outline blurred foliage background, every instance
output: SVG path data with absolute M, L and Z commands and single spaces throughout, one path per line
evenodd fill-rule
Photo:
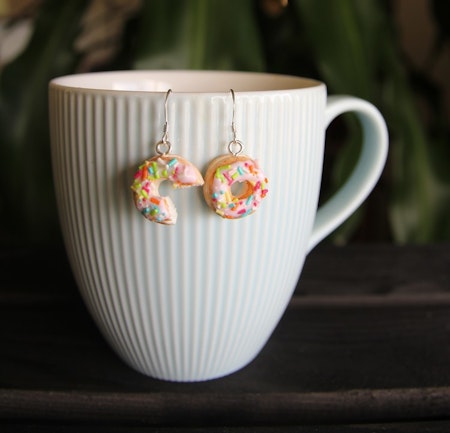
M 450 54 L 450 2 L 446 0 L 61 0 L 0 0 L 0 245 L 59 244 L 60 237 L 53 191 L 49 145 L 47 93 L 48 81 L 55 76 L 88 71 L 129 69 L 218 69 L 273 72 L 313 77 L 326 81 L 330 93 L 355 95 L 373 102 L 384 115 L 390 132 L 390 153 L 387 165 L 379 184 L 361 209 L 330 238 L 337 244 L 374 241 L 404 243 L 450 241 Z M 322 201 L 335 191 L 351 171 L 359 150 L 359 129 L 353 115 L 345 115 L 333 123 L 328 131 L 324 178 L 321 196 Z

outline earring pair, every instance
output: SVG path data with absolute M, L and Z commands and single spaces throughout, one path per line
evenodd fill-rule
M 147 219 L 153 222 L 169 225 L 175 224 L 177 219 L 177 212 L 174 204 L 170 197 L 160 195 L 159 187 L 163 181 L 169 180 L 175 188 L 184 188 L 203 185 L 203 192 L 206 203 L 220 216 L 227 219 L 237 219 L 252 214 L 266 195 L 268 191 L 267 186 L 268 180 L 259 166 L 257 161 L 242 154 L 244 147 L 243 143 L 237 138 L 235 115 L 236 100 L 234 90 L 230 89 L 233 105 L 232 121 L 231 125 L 233 138 L 227 145 L 228 154 L 222 155 L 214 159 L 207 168 L 204 179 L 195 165 L 178 155 L 171 154 L 172 145 L 168 139 L 169 130 L 168 115 L 168 97 L 173 92 L 169 89 L 166 94 L 164 104 L 165 120 L 162 139 L 155 144 L 155 156 L 143 162 L 135 173 L 132 187 L 135 206 L 140 213 Z

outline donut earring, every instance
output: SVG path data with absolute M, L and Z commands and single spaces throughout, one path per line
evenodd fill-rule
M 241 154 L 244 148 L 243 144 L 237 137 L 235 118 L 235 109 L 236 103 L 234 90 L 230 89 L 233 104 L 232 125 L 233 138 L 228 145 L 228 154 L 220 156 L 213 160 L 207 169 L 205 176 L 205 183 L 203 189 L 205 200 L 210 207 L 219 215 L 224 218 L 231 219 L 236 219 L 244 217 L 253 213 L 266 195 L 268 191 L 267 185 L 268 180 L 256 161 L 246 156 Z
M 160 184 L 167 180 L 171 182 L 174 188 L 184 188 L 194 186 L 201 186 L 204 182 L 203 178 L 198 169 L 191 163 L 178 155 L 170 154 L 172 146 L 168 139 L 169 126 L 168 119 L 168 99 L 171 92 L 170 88 L 166 93 L 164 109 L 165 115 L 165 120 L 162 139 L 155 144 L 155 149 L 156 155 L 149 159 L 144 161 L 138 168 L 134 176 L 134 181 L 131 187 L 136 208 L 144 217 L 150 221 L 167 225 L 172 225 L 176 223 L 177 217 L 177 212 L 174 204 L 170 197 L 166 196 L 164 197 L 160 196 L 159 189 Z

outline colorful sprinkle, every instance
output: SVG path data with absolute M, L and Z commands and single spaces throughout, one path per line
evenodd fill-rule
M 224 172 L 223 175 L 227 180 L 230 185 L 233 183 L 233 180 L 228 173 L 229 172 Z
M 233 197 L 230 190 L 227 190 L 225 194 L 225 201 L 227 202 L 231 202 L 233 201 Z

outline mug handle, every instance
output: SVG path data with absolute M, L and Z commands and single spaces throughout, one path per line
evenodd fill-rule
M 381 175 L 386 161 L 388 149 L 388 133 L 386 124 L 381 114 L 375 106 L 368 102 L 359 98 L 347 96 L 329 96 L 325 111 L 325 129 L 338 115 L 348 112 L 354 112 L 361 123 L 363 135 L 363 141 L 361 154 L 355 168 L 347 181 L 326 203 L 318 208 L 307 250 L 309 252 L 322 240 L 341 224 L 362 204 L 374 187 Z

